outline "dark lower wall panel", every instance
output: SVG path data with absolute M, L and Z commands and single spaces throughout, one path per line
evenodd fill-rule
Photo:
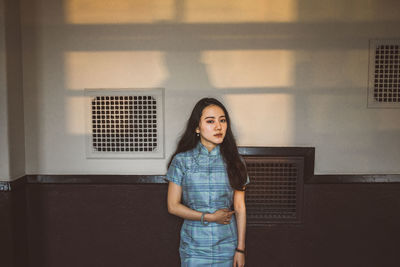
M 26 207 L 25 188 L 21 187 L 13 191 L 0 191 L 0 266 L 5 267 L 24 267 L 28 266 L 27 251 L 26 211 Z
M 28 184 L 29 249 L 29 257 L 30 267 L 57 267 L 120 266 L 179 266 L 179 258 L 177 251 L 179 236 L 180 220 L 168 213 L 166 207 L 166 184 L 158 185 L 153 184 L 137 185 L 76 185 Z
M 167 184 L 113 184 L 109 185 L 79 184 L 27 184 L 29 244 L 29 267 L 132 266 L 179 266 L 179 257 L 178 252 L 180 220 L 166 212 Z M 365 267 L 388 266 L 399 266 L 399 261 L 396 253 L 400 236 L 397 230 L 400 223 L 400 184 L 305 184 L 303 223 L 291 225 L 271 225 L 267 227 L 247 229 L 247 242 L 248 254 L 246 266 L 308 267 L 313 266 L 361 266 Z
M 398 242 L 400 238 L 400 232 L 398 228 L 400 224 L 400 184 L 313 184 L 305 186 L 304 198 L 304 220 L 302 225 L 274 225 L 261 229 L 248 229 L 247 243 L 249 252 L 248 259 L 248 266 L 301 266 L 346 267 L 361 266 L 365 267 L 392 266 L 400 266 L 400 260 L 398 256 Z
M 11 214 L 12 206 L 12 202 L 11 198 L 12 194 L 11 192 L 0 192 L 0 250 L 0 266 L 10 267 L 13 266 L 13 244 L 14 242 L 13 235 L 12 212 Z

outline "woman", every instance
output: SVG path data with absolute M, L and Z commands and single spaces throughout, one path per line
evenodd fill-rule
M 185 219 L 181 230 L 180 250 L 181 266 L 188 267 L 198 266 L 239 267 L 245 266 L 245 232 L 246 224 L 245 187 L 249 181 L 244 163 L 239 156 L 235 140 L 231 131 L 229 115 L 225 108 L 218 100 L 211 98 L 203 98 L 196 104 L 188 121 L 186 129 L 178 144 L 177 149 L 171 159 L 166 177 L 169 181 L 168 194 L 168 212 Z M 230 210 L 233 205 L 234 210 Z

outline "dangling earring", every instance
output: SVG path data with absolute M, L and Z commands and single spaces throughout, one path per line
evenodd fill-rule
M 196 133 L 196 136 L 199 137 L 199 133 Z

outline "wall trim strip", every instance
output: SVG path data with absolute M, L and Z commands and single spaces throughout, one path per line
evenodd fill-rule
M 331 174 L 329 175 L 315 175 L 306 183 L 311 184 L 338 184 L 359 183 L 400 183 L 400 174 L 342 174 Z
M 167 182 L 164 175 L 27 175 L 13 181 L 0 181 L 0 192 L 6 192 L 13 191 L 27 184 L 166 184 Z M 312 178 L 305 182 L 305 184 L 353 184 L 376 183 L 400 183 L 400 174 L 331 174 L 329 175 L 313 175 Z
M 27 182 L 31 184 L 70 184 L 143 184 L 166 183 L 164 175 L 27 175 Z

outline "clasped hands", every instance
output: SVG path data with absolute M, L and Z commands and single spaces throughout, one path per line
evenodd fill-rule
M 229 224 L 232 216 L 235 212 L 236 211 L 231 211 L 230 209 L 226 208 L 222 209 L 220 209 L 211 214 L 209 214 L 209 221 L 214 222 L 221 224 Z

